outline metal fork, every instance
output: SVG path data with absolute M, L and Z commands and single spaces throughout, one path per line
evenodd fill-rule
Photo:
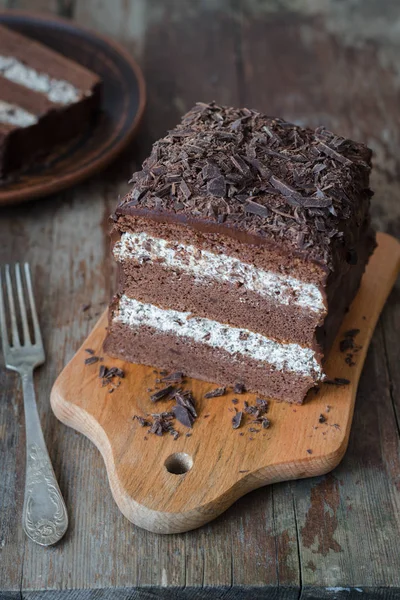
M 22 344 L 19 335 L 11 275 L 9 265 L 5 265 L 5 285 L 7 293 L 12 342 L 9 342 L 2 279 L 0 269 L 0 326 L 4 358 L 6 368 L 18 372 L 22 381 L 26 430 L 26 475 L 23 514 L 23 527 L 28 537 L 38 544 L 45 546 L 52 545 L 62 538 L 68 528 L 68 518 L 65 504 L 56 479 L 44 440 L 36 404 L 33 377 L 33 370 L 44 363 L 45 357 L 41 334 L 33 294 L 29 264 L 25 263 L 23 268 L 28 298 L 26 302 L 19 263 L 15 265 L 15 278 L 23 337 Z M 28 323 L 27 304 L 29 304 L 33 328 L 33 340 L 32 342 Z

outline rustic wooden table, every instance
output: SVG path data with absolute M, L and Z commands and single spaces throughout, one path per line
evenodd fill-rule
M 0 598 L 153 598 L 158 595 L 168 598 L 359 598 L 400 598 L 400 465 L 399 454 L 400 372 L 398 365 L 398 336 L 400 332 L 399 287 L 392 293 L 376 330 L 361 381 L 349 449 L 341 465 L 328 476 L 266 487 L 246 496 L 212 524 L 187 534 L 161 537 L 133 527 L 119 512 L 111 496 L 101 456 L 88 440 L 57 422 L 50 409 L 49 394 L 53 381 L 93 326 L 106 304 L 113 285 L 113 268 L 107 236 L 108 217 L 119 195 L 125 193 L 129 176 L 148 152 L 151 142 L 176 123 L 180 115 L 197 100 L 246 105 L 314 126 L 323 124 L 337 132 L 367 142 L 375 152 L 373 220 L 379 229 L 400 234 L 400 97 L 400 4 L 395 0 L 186 0 L 0 0 L 0 6 L 55 12 L 106 33 L 125 43 L 142 65 L 148 86 L 148 110 L 137 142 L 106 173 L 62 194 L 0 211 L 0 262 L 31 261 L 48 360 L 36 377 L 40 412 L 46 440 L 69 511 L 70 528 L 62 544 L 46 550 L 28 541 L 20 528 L 25 452 L 22 400 L 18 378 L 1 368 L 0 377 Z M 84 312 L 81 306 L 90 303 L 92 308 Z

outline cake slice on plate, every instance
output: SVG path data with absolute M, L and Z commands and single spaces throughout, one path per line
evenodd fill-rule
M 99 110 L 101 95 L 101 82 L 98 76 L 82 66 L 68 59 L 36 41 L 26 37 L 0 25 L 0 178 L 5 178 L 15 171 L 27 168 L 38 158 L 47 154 L 59 145 L 69 142 L 86 130 Z
M 301 404 L 308 390 L 323 378 L 323 360 L 334 339 L 344 314 L 356 293 L 368 259 L 375 246 L 375 237 L 370 225 L 370 197 L 369 180 L 371 152 L 366 146 L 337 136 L 322 128 L 311 130 L 249 110 L 199 103 L 183 117 L 181 124 L 153 146 L 152 153 L 132 179 L 133 188 L 117 207 L 113 220 L 114 255 L 120 266 L 118 291 L 110 307 L 109 328 L 105 348 L 108 353 L 129 361 L 182 371 L 188 375 L 226 385 L 242 382 L 248 390 Z

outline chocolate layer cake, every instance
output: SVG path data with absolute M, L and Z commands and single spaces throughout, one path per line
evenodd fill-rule
M 0 177 L 5 178 L 12 172 L 28 166 L 37 158 L 50 152 L 56 146 L 68 142 L 86 130 L 98 111 L 100 104 L 101 83 L 98 76 L 81 66 L 33 40 L 0 26 Z
M 109 354 L 134 362 L 183 371 L 191 376 L 223 384 L 243 383 L 248 390 L 300 404 L 309 389 L 324 377 L 322 365 L 346 310 L 354 297 L 375 242 L 369 215 L 371 193 L 369 186 L 371 152 L 366 146 L 337 136 L 321 127 L 314 131 L 262 115 L 254 110 L 225 108 L 213 104 L 197 104 L 174 130 L 153 145 L 152 153 L 132 179 L 133 188 L 120 203 L 113 218 L 113 253 L 120 266 L 119 288 L 110 308 L 109 329 L 105 347 Z

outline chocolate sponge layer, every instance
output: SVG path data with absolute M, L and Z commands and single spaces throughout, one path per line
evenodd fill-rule
M 291 372 L 275 370 L 270 365 L 242 356 L 233 358 L 228 352 L 172 335 L 159 332 L 155 329 L 148 327 L 139 327 L 134 329 L 124 324 L 115 322 L 111 324 L 105 346 L 105 351 L 110 355 L 135 363 L 148 365 L 166 369 L 182 371 L 195 378 L 224 385 L 233 385 L 239 381 L 245 384 L 247 390 L 260 393 L 270 397 L 297 403 L 302 403 L 307 391 L 316 384 L 312 377 L 307 377 Z

